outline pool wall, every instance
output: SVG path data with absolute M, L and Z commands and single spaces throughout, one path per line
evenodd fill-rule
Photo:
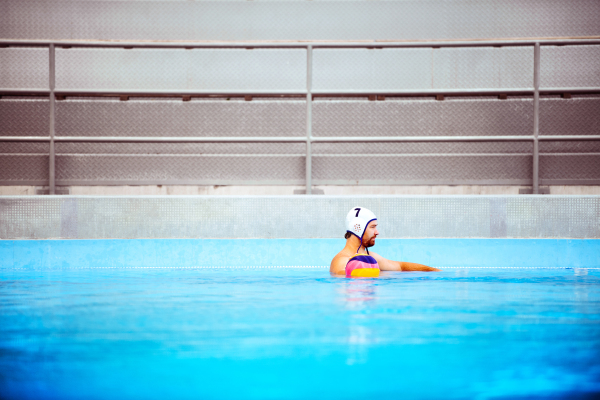
M 167 239 L 112 239 L 108 240 L 34 240 L 0 241 L 0 268 L 50 269 L 55 268 L 161 268 L 278 267 L 328 267 L 332 258 L 345 245 L 343 239 Z M 415 262 L 438 267 L 467 268 L 562 268 L 600 268 L 600 240 L 558 239 L 378 239 L 374 251 L 390 259 Z
M 197 196 L 92 197 L 88 196 L 0 196 L 0 267 L 17 268 L 117 268 L 281 266 L 327 266 L 335 253 L 344 246 L 344 221 L 346 213 L 353 207 L 360 206 L 370 208 L 379 218 L 380 237 L 374 250 L 387 258 L 445 267 L 600 267 L 600 196 L 539 196 Z

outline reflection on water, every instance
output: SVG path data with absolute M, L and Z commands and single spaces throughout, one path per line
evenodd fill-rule
M 370 302 L 374 301 L 376 297 L 376 290 L 375 279 L 348 279 L 344 282 L 343 293 L 347 308 L 352 309 L 362 309 Z
M 585 314 L 589 312 L 594 312 L 594 310 L 589 308 L 589 300 L 588 296 L 589 286 L 586 282 L 586 278 L 588 274 L 588 269 L 582 268 L 574 268 L 574 274 L 576 277 L 575 281 L 576 283 L 573 287 L 575 298 L 575 306 L 576 311 L 580 313 Z
M 455 289 L 455 298 L 458 300 L 467 300 L 469 297 L 469 282 L 458 281 L 454 283 Z M 465 278 L 469 276 L 469 269 L 458 269 L 455 273 L 455 277 Z
M 347 310 L 352 312 L 349 319 L 349 323 L 346 340 L 348 344 L 348 352 L 346 360 L 346 365 L 365 364 L 368 360 L 369 345 L 375 342 L 375 332 L 369 327 L 370 319 L 363 311 L 369 308 L 375 303 L 377 296 L 377 289 L 376 280 L 372 279 L 348 279 L 343 283 L 342 293 L 345 304 Z

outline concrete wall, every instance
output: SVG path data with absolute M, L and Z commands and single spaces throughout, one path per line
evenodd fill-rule
M 600 196 L 519 195 L 499 196 L 325 196 L 38 196 L 0 196 L 0 239 L 123 239 L 168 238 L 235 239 L 266 238 L 342 238 L 346 230 L 344 224 L 347 212 L 356 206 L 370 208 L 379 217 L 381 238 L 561 238 L 600 239 Z
M 327 268 L 332 258 L 344 245 L 344 220 L 347 212 L 357 206 L 368 207 L 378 215 L 380 236 L 374 250 L 386 258 L 448 268 L 600 268 L 600 196 L 458 196 L 104 196 L 0 196 L 0 269 L 125 268 L 306 267 Z

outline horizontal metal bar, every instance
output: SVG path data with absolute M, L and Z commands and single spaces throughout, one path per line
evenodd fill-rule
M 495 185 L 518 186 L 532 186 L 532 179 L 500 179 L 478 180 L 461 179 L 453 180 L 357 180 L 338 180 L 314 179 L 312 184 L 321 186 L 332 185 L 339 185 L 352 186 L 363 185 L 367 186 L 378 185 L 413 186 L 444 185 L 479 185 L 486 186 Z M 544 186 L 555 185 L 570 185 L 593 186 L 600 185 L 600 179 L 540 179 L 540 185 Z
M 575 152 L 555 153 L 557 152 L 550 153 L 546 153 L 540 152 L 539 155 L 541 157 L 563 157 L 567 156 L 571 157 L 584 156 L 600 156 L 600 152 Z
M 531 157 L 531 153 L 364 153 L 360 154 L 350 153 L 317 153 L 312 156 L 318 158 L 337 158 L 350 157 L 354 159 L 359 158 L 413 158 L 444 157 Z
M 490 179 L 486 180 L 452 179 L 448 180 L 438 179 L 410 180 L 404 180 L 400 179 L 396 180 L 386 179 L 364 179 L 352 180 L 342 179 L 338 180 L 322 179 L 313 179 L 313 185 L 343 185 L 354 186 L 363 185 L 367 186 L 376 185 L 418 186 L 439 185 L 504 185 L 509 186 L 518 185 L 531 186 L 533 180 L 529 178 L 527 179 Z
M 600 140 L 600 135 L 540 135 L 537 140 L 544 141 L 593 141 Z
M 82 137 L 55 136 L 55 142 L 98 142 L 119 143 L 123 142 L 132 143 L 223 143 L 234 142 L 241 143 L 245 142 L 254 143 L 261 143 L 265 142 L 274 143 L 291 142 L 306 143 L 306 137 L 124 137 Z M 50 137 L 28 136 L 0 136 L 0 142 L 45 142 L 50 140 Z
M 283 185 L 298 186 L 298 188 L 303 188 L 305 183 L 305 178 L 300 179 L 281 180 L 238 180 L 216 179 L 187 179 L 179 180 L 175 179 L 157 180 L 128 180 L 118 181 L 114 180 L 100 181 L 74 180 L 66 179 L 62 180 L 56 179 L 56 186 L 131 186 L 154 185 L 199 185 L 203 186 L 228 185 L 250 186 L 255 185 L 268 185 L 279 186 Z
M 0 180 L 0 186 L 48 186 L 49 184 L 49 179 L 41 180 L 28 180 L 24 179 L 26 180 Z
M 344 91 L 337 91 L 313 90 L 311 94 L 320 96 L 329 95 L 333 96 L 354 95 L 375 95 L 400 96 L 405 95 L 409 96 L 422 95 L 426 96 L 429 95 L 433 96 L 438 94 L 445 95 L 498 95 L 502 94 L 513 95 L 533 95 L 535 89 L 531 88 L 491 88 L 463 89 L 445 89 L 441 88 L 439 89 L 403 90 L 387 91 L 352 90 Z M 600 92 L 600 87 L 571 87 L 569 88 L 541 88 L 540 91 L 544 94 L 555 94 L 570 93 L 574 94 L 581 93 L 595 93 Z
M 90 89 L 64 90 L 55 90 L 55 95 L 64 96 L 70 96 L 93 97 L 97 96 L 108 97 L 130 96 L 151 97 L 166 97 L 195 96 L 203 97 L 210 96 L 244 96 L 249 95 L 265 97 L 274 96 L 292 96 L 305 97 L 308 93 L 302 90 L 296 91 L 205 91 L 183 90 L 112 90 Z M 510 89 L 485 88 L 481 89 L 432 89 L 410 90 L 381 91 L 375 90 L 334 91 L 318 90 L 312 91 L 312 94 L 320 97 L 335 96 L 364 96 L 373 95 L 396 96 L 432 96 L 436 95 L 459 96 L 498 95 L 502 94 L 511 95 L 534 95 L 534 88 L 514 88 Z M 556 94 L 569 93 L 573 94 L 600 93 L 600 87 L 567 87 L 563 88 L 540 88 L 540 94 Z M 48 96 L 49 90 L 42 89 L 22 89 L 0 88 L 0 95 L 16 96 L 25 95 L 31 95 Z
M 493 40 L 463 40 L 433 41 L 395 41 L 391 40 L 381 41 L 376 40 L 373 42 L 365 44 L 361 43 L 343 43 L 333 42 L 312 44 L 313 48 L 376 48 L 380 47 L 393 48 L 417 48 L 440 47 L 471 47 L 526 46 L 534 46 L 537 41 L 543 46 L 558 45 L 589 45 L 600 44 L 600 37 L 594 36 L 585 38 L 553 38 L 539 39 L 533 38 L 515 39 Z
M 205 97 L 212 96 L 227 97 L 246 96 L 248 95 L 264 97 L 275 96 L 291 96 L 306 97 L 307 91 L 234 91 L 205 91 L 183 90 L 130 90 L 126 89 L 118 90 L 90 89 L 83 89 L 61 90 L 59 89 L 54 91 L 55 95 L 61 96 L 80 97 L 118 97 L 122 96 L 143 97 L 171 97 L 192 96 Z M 27 95 L 48 96 L 50 91 L 46 89 L 40 89 L 0 88 L 0 95 L 7 96 L 23 96 Z M 377 94 L 377 92 L 370 92 L 363 95 L 372 94 Z M 334 96 L 339 94 L 334 93 L 325 93 Z M 342 93 L 345 94 L 353 94 L 351 93 Z
M 0 142 L 48 142 L 50 141 L 50 137 L 42 136 L 0 136 Z
M 387 48 L 394 47 L 398 48 L 411 47 L 476 47 L 499 46 L 532 46 L 538 41 L 542 46 L 557 45 L 583 45 L 600 44 L 600 36 L 590 36 L 586 37 L 522 38 L 487 40 L 431 40 L 413 41 L 391 40 L 379 41 L 375 40 L 363 41 L 251 41 L 247 42 L 189 41 L 176 42 L 140 41 L 110 41 L 88 40 L 24 40 L 4 39 L 0 40 L 0 44 L 12 46 L 48 46 L 53 43 L 57 46 L 80 47 L 106 47 L 165 48 L 306 48 L 310 45 L 314 48 Z
M 55 137 L 55 142 L 124 142 L 135 143 L 139 142 L 144 143 L 227 143 L 233 142 L 238 143 L 282 143 L 287 142 L 306 143 L 306 137 L 67 137 Z
M 365 153 L 361 154 L 347 153 L 319 153 L 313 154 L 313 157 L 341 157 L 364 158 L 370 158 L 374 157 L 381 158 L 415 158 L 438 157 L 514 157 L 530 157 L 533 155 L 530 153 Z M 587 153 L 540 153 L 540 157 L 547 157 L 558 156 L 562 157 L 567 156 L 571 157 L 576 156 L 600 156 L 600 152 L 589 152 Z M 213 156 L 222 156 L 228 154 L 216 154 Z M 283 156 L 289 154 L 278 154 L 278 156 Z M 263 156 L 261 153 L 254 156 Z M 252 154 L 248 154 L 249 156 L 253 156 Z
M 335 96 L 352 95 L 386 95 L 390 96 L 397 95 L 430 95 L 432 96 L 437 94 L 454 95 L 470 95 L 474 94 L 481 95 L 491 95 L 508 94 L 512 95 L 521 94 L 532 94 L 534 90 L 533 88 L 510 88 L 500 89 L 496 88 L 466 89 L 450 89 L 440 88 L 438 89 L 421 89 L 399 90 L 390 91 L 372 90 L 347 90 L 341 91 L 313 90 L 311 94 L 320 96 L 327 95 Z
M 307 95 L 306 90 L 286 91 L 261 90 L 241 91 L 221 91 L 215 90 L 211 91 L 193 90 L 121 90 L 87 89 L 56 89 L 55 94 L 63 96 L 76 96 L 90 94 L 109 96 L 118 96 L 122 95 L 141 96 L 162 95 L 171 95 L 175 96 L 186 95 L 197 95 L 201 96 L 206 95 L 234 96 L 253 95 Z
M 56 180 L 56 186 L 113 186 L 126 185 L 130 186 L 151 185 L 204 185 L 208 186 L 219 185 L 238 185 L 242 186 L 257 185 L 290 185 L 303 187 L 305 182 L 304 179 L 285 180 L 216 180 L 210 179 L 202 180 L 176 180 L 139 181 L 100 181 L 94 182 L 78 180 Z M 434 185 L 481 185 L 532 186 L 532 179 L 500 179 L 478 180 L 461 179 L 453 180 L 424 180 L 420 181 L 414 180 L 323 180 L 313 180 L 313 185 L 386 185 L 409 186 Z M 540 185 L 600 185 L 600 179 L 540 179 Z
M 80 136 L 55 136 L 55 142 L 99 142 L 118 143 L 122 142 L 135 143 L 226 143 L 230 142 L 243 143 L 282 143 L 286 142 L 297 143 L 304 143 L 308 140 L 312 142 L 331 143 L 342 142 L 346 143 L 363 142 L 375 143 L 388 142 L 514 142 L 533 141 L 534 137 L 530 135 L 516 136 L 510 136 L 381 136 L 357 137 L 313 137 L 309 139 L 305 137 L 138 137 L 120 136 L 106 137 Z M 600 140 L 600 135 L 546 135 L 537 137 L 543 141 L 593 141 Z M 51 137 L 37 136 L 0 136 L 0 142 L 48 142 Z
M 514 141 L 533 141 L 533 135 L 524 135 L 522 136 L 412 136 L 412 137 L 392 136 L 348 137 L 313 137 L 311 141 L 315 142 L 331 143 L 340 142 L 412 142 L 491 142 Z
M 571 186 L 575 185 L 588 186 L 593 186 L 600 185 L 600 179 L 545 179 L 541 178 L 540 181 L 540 185 L 547 185 L 545 186 L 554 185 L 562 185 Z
M 157 153 L 153 154 L 139 153 L 55 153 L 59 157 L 109 157 L 128 158 L 132 157 L 153 158 L 175 158 L 179 157 L 186 158 L 192 157 L 197 158 L 218 158 L 235 157 L 242 158 L 273 157 L 288 157 L 292 158 L 305 157 L 306 153 L 211 153 L 207 154 L 187 153 Z M 313 158 L 341 158 L 345 157 L 360 158 L 415 158 L 438 157 L 531 157 L 532 153 L 371 153 L 367 154 L 345 153 L 317 153 L 312 155 Z M 600 152 L 590 152 L 588 153 L 540 153 L 540 157 L 559 157 L 596 156 L 600 156 Z M 48 157 L 48 153 L 0 153 L 0 157 Z
M 305 137 L 75 137 L 55 136 L 55 142 L 98 142 L 119 143 L 123 142 L 132 143 L 217 143 L 238 142 L 259 143 L 263 142 L 276 143 L 288 142 L 305 143 L 308 139 Z M 534 136 L 457 136 L 403 137 L 310 137 L 311 142 L 333 143 L 338 142 L 486 142 L 509 141 L 532 141 Z M 50 137 L 28 136 L 0 136 L 0 142 L 45 142 L 50 140 Z
M 123 158 L 304 158 L 307 154 L 293 153 L 236 153 L 204 154 L 190 153 L 157 153 L 153 154 L 137 153 L 57 153 L 56 155 L 60 157 L 72 157 L 87 158 L 100 157 Z M 30 156 L 41 155 L 38 153 L 20 154 L 18 153 L 0 153 L 1 156 L 13 156 L 26 155 Z M 48 157 L 45 154 L 40 154 L 42 155 Z
M 24 153 L 19 152 L 15 153 L 0 153 L 0 157 L 42 157 L 46 158 L 50 157 L 48 152 L 28 153 Z
M 225 185 L 237 185 L 241 186 L 262 185 L 275 185 L 279 186 L 283 185 L 296 186 L 303 188 L 305 184 L 305 179 L 275 180 L 240 180 L 206 179 L 192 180 L 188 179 L 180 180 L 175 179 L 159 180 L 125 180 L 121 181 L 111 180 L 104 181 L 94 180 L 86 180 L 56 179 L 56 186 L 131 186 L 154 185 L 200 185 L 204 186 Z M 368 186 L 379 185 L 413 186 L 434 185 L 502 185 L 511 186 L 515 185 L 526 186 L 531 186 L 532 182 L 531 179 L 477 180 L 371 180 L 367 179 L 363 180 L 352 180 L 342 179 L 338 180 L 318 179 L 313 179 L 313 186 L 318 185 L 336 185 L 353 186 L 364 185 Z M 48 186 L 48 181 L 34 181 L 0 180 L 0 186 L 7 186 L 36 185 L 44 186 Z
M 18 89 L 20 88 L 0 88 L 0 94 L 5 95 L 11 95 L 15 96 L 24 95 L 33 95 L 48 96 L 50 92 L 49 88 L 44 89 L 44 88 Z
M 265 97 L 272 96 L 300 96 L 305 97 L 308 93 L 302 90 L 294 91 L 263 91 L 259 90 L 251 91 L 212 91 L 190 90 L 163 90 L 159 89 L 153 90 L 134 90 L 124 89 L 120 90 L 90 89 L 58 89 L 53 92 L 58 96 L 80 96 L 84 97 L 89 96 L 118 97 L 122 95 L 150 97 L 155 96 L 170 96 L 174 97 L 185 96 L 197 96 L 201 97 L 214 95 L 215 96 L 244 96 L 249 95 Z M 16 96 L 23 95 L 42 95 L 46 96 L 51 92 L 47 89 L 36 89 L 0 88 L 0 94 Z
M 573 94 L 582 93 L 589 93 L 596 92 L 600 91 L 600 87 L 562 87 L 564 88 L 556 87 L 550 88 L 539 88 L 540 94 L 556 94 L 569 93 Z
M 154 185 L 203 185 L 207 186 L 220 185 L 238 185 L 242 186 L 255 185 L 286 185 L 304 187 L 305 179 L 285 180 L 180 180 L 154 180 L 132 181 L 96 181 L 66 180 L 56 180 L 56 186 L 119 186 L 124 185 L 131 186 Z M 319 179 L 313 180 L 313 185 L 337 185 L 352 186 L 363 185 L 367 186 L 380 185 L 411 186 L 440 185 L 482 185 L 531 186 L 533 180 L 529 179 L 481 180 L 424 180 L 420 181 L 412 180 L 349 180 L 343 179 L 337 180 Z M 587 186 L 595 186 L 600 185 L 600 179 L 543 179 L 539 180 L 541 186 L 561 185 L 570 186 L 576 185 Z M 48 180 L 0 180 L 0 186 L 48 186 Z

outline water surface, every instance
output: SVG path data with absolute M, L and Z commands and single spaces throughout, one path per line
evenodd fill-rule
M 224 399 L 253 398 L 394 398 L 592 398 L 600 396 L 600 271 L 595 269 L 455 268 L 433 273 L 383 273 L 379 279 L 347 279 L 330 277 L 326 268 L 135 268 L 31 269 L 0 269 L 0 393 L 2 398 L 111 399 L 219 398 Z

